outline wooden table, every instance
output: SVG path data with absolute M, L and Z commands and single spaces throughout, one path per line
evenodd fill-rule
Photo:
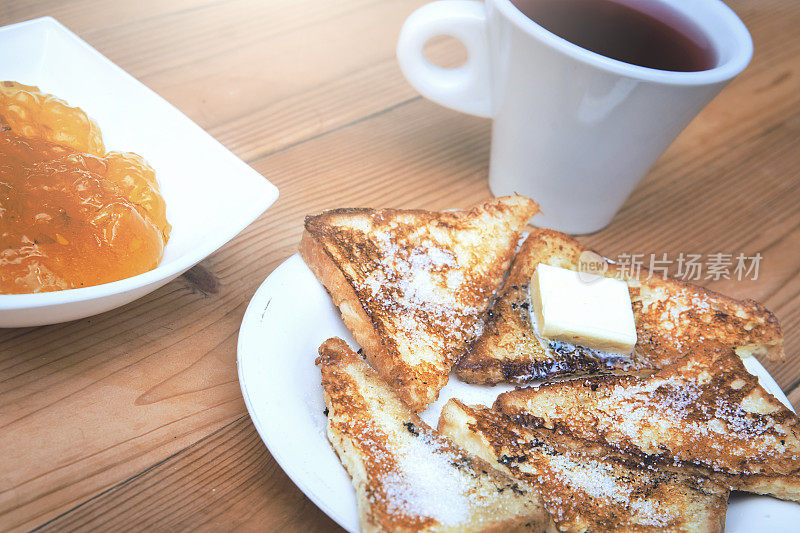
M 337 206 L 385 206 L 439 209 L 466 206 L 491 196 L 486 183 L 490 121 L 449 111 L 419 97 L 402 78 L 393 53 L 401 22 L 422 0 L 147 0 L 106 2 L 43 0 L 1 1 L 0 25 L 51 14 L 126 70 L 166 98 L 280 188 L 281 197 L 271 209 L 226 246 L 185 275 L 152 294 L 118 310 L 84 320 L 41 328 L 0 330 L 0 530 L 240 529 L 318 531 L 338 528 L 305 497 L 276 464 L 257 435 L 243 404 L 236 373 L 236 336 L 247 303 L 265 276 L 296 251 L 304 215 Z M 702 284 L 733 296 L 758 298 L 778 315 L 785 329 L 786 362 L 766 366 L 796 406 L 800 406 L 800 180 L 800 4 L 795 0 L 733 0 L 729 3 L 751 29 L 756 51 L 752 64 L 688 127 L 641 184 L 609 228 L 581 239 L 610 257 L 623 253 L 762 253 L 758 280 L 704 280 Z M 450 40 L 431 42 L 430 54 L 443 64 L 457 64 L 464 52 Z

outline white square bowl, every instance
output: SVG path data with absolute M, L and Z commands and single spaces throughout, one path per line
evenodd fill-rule
M 278 197 L 277 188 L 229 151 L 169 103 L 121 69 L 50 16 L 0 28 L 0 80 L 11 80 L 38 87 L 82 109 L 99 124 L 107 150 L 130 151 L 142 155 L 154 168 L 167 206 L 167 216 L 172 232 L 161 262 L 154 270 L 115 282 L 84 288 L 44 293 L 0 296 L 0 327 L 17 327 L 50 324 L 91 316 L 128 303 L 158 288 L 187 270 L 226 243 L 264 212 Z

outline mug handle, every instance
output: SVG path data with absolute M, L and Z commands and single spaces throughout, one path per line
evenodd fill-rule
M 425 97 L 447 107 L 470 114 L 490 118 L 492 113 L 489 47 L 487 29 L 487 12 L 483 2 L 471 0 L 438 0 L 420 7 L 407 18 L 401 30 L 397 47 L 397 57 L 401 70 L 411 85 Z M 434 64 L 424 56 L 423 47 L 427 41 L 438 35 L 449 35 L 461 41 L 467 50 L 467 61 L 457 68 L 447 69 Z

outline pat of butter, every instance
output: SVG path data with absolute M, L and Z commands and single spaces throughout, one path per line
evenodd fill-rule
M 624 281 L 570 270 L 539 263 L 531 279 L 530 288 L 531 310 L 535 317 L 540 335 L 548 339 L 566 342 L 604 352 L 630 354 L 633 350 L 637 337 L 631 301 L 627 285 Z

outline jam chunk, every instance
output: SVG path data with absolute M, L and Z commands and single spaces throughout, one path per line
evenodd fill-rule
M 79 109 L 70 107 L 57 98 L 39 92 L 37 88 L 10 82 L 0 82 L 0 295 L 51 291 L 85 287 L 119 280 L 151 270 L 160 263 L 171 228 L 166 218 L 166 206 L 160 194 L 154 170 L 139 156 L 133 153 L 105 152 L 99 128 Z
M 13 81 L 0 81 L 0 112 L 6 124 L 17 134 L 27 138 L 45 140 L 97 156 L 103 156 L 105 152 L 100 129 L 80 108 L 72 107 L 57 97 L 41 92 L 37 87 L 24 85 Z

